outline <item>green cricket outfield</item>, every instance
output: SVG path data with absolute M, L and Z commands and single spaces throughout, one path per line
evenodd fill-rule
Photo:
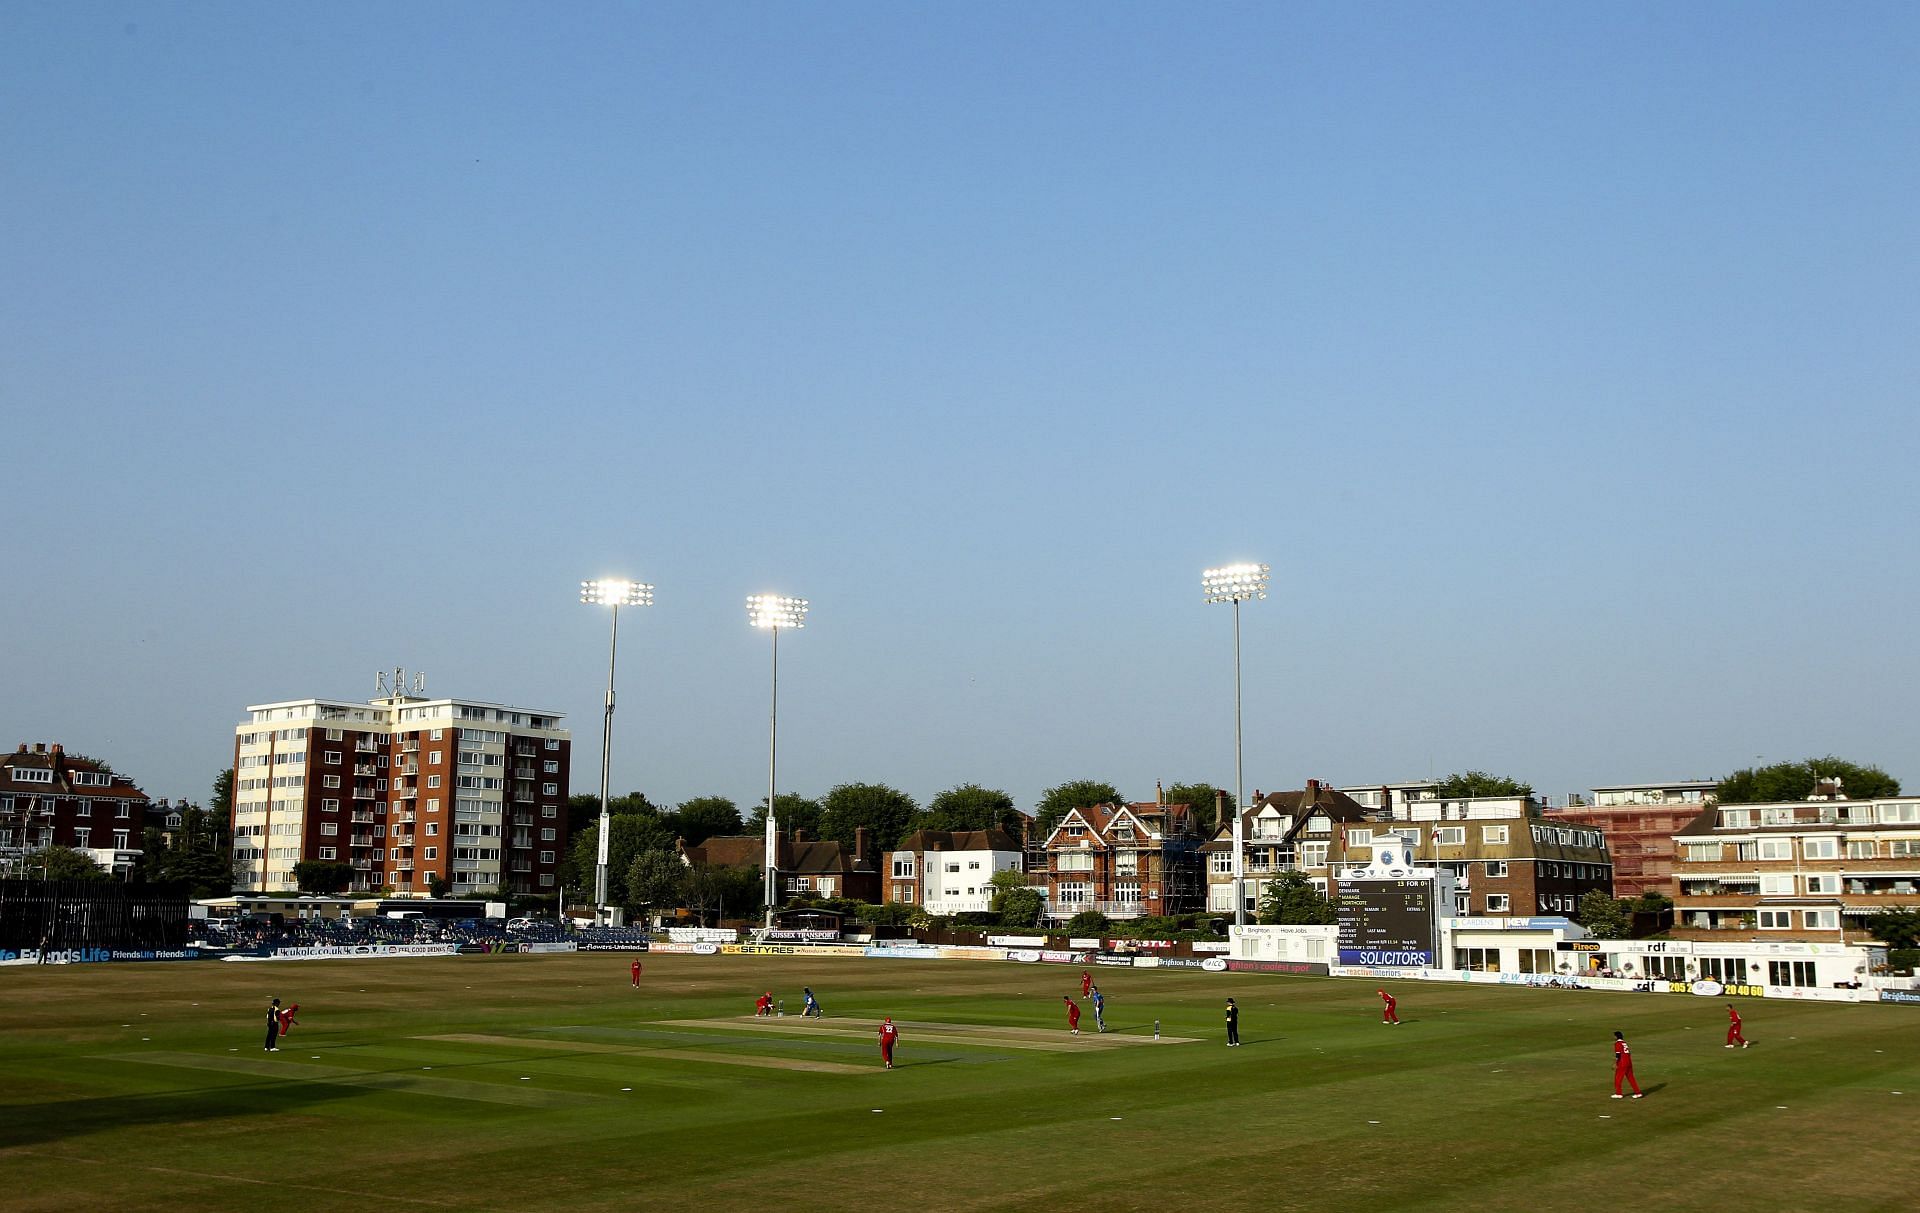
M 1750 1050 L 1724 1050 L 1725 1004 L 1707 998 L 1416 983 L 1395 986 L 1404 1027 L 1383 1027 L 1373 981 L 1097 968 L 1111 1032 L 1068 1035 L 1061 995 L 1080 996 L 1078 967 L 850 958 L 646 956 L 641 989 L 630 988 L 627 954 L 240 963 L 165 963 L 0 969 L 0 1210 L 645 1210 L 1302 1209 L 1910 1209 L 1920 1108 L 1920 1008 L 1742 1001 Z M 1610 1100 L 1612 1031 L 1630 1040 L 1646 1100 Z M 300 1021 L 273 1055 L 261 1048 L 270 997 L 301 1004 Z M 888 1014 L 902 1026 L 895 1071 L 880 1068 L 875 1029 Z M 1224 1000 L 1239 1002 L 1243 1048 L 1223 1048 Z M 754 1021 L 751 1002 L 764 989 L 785 1001 L 786 1018 Z M 803 984 L 821 996 L 826 1019 L 798 1017 Z

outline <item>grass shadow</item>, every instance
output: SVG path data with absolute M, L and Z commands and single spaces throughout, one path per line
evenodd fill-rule
M 8 1106 L 9 1115 L 0 1119 L 0 1149 L 45 1144 L 71 1138 L 129 1128 L 149 1128 L 301 1112 L 319 1104 L 360 1096 L 363 1092 L 324 1082 L 281 1081 L 208 1086 L 139 1096 L 116 1096 Z

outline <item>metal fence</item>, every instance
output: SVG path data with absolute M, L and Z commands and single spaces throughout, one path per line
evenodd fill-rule
M 178 950 L 187 940 L 188 903 L 184 888 L 103 880 L 46 881 L 10 879 L 0 881 L 0 950 L 105 948 L 127 950 Z

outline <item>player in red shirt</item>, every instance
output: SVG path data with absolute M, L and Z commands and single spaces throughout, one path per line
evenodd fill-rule
M 882 1056 L 886 1069 L 893 1069 L 893 1050 L 898 1037 L 898 1031 L 891 1018 L 887 1016 L 879 1030 L 879 1042 Z
M 297 1024 L 297 1013 L 299 1009 L 299 1003 L 294 1003 L 281 1012 L 281 1023 L 280 1032 L 282 1036 L 289 1033 L 291 1028 Z
M 1083 970 L 1082 979 L 1082 997 L 1088 997 L 1090 993 L 1092 982 L 1090 971 Z
M 1729 1025 L 1725 1047 L 1729 1048 L 1742 1047 L 1750 1047 L 1750 1043 L 1744 1037 L 1742 1029 L 1742 1020 L 1734 1004 L 1728 1003 Z
M 1383 1001 L 1383 1023 L 1397 1026 L 1400 1022 L 1397 1016 L 1397 1000 L 1383 989 L 1376 990 Z
M 1066 1004 L 1068 1020 L 1072 1034 L 1079 1034 L 1078 1024 L 1081 1016 L 1081 1008 L 1068 996 L 1063 996 L 1063 1000 Z
M 642 962 L 637 959 L 632 962 L 630 970 L 631 974 L 631 984 L 632 988 L 638 988 L 640 983 L 640 979 L 642 972 Z
M 772 1016 L 773 999 L 770 992 L 766 992 L 755 1001 L 755 1016 Z
M 1626 1043 L 1622 1032 L 1616 1030 L 1614 1045 L 1615 1064 L 1614 1079 L 1615 1090 L 1611 1098 L 1618 1099 L 1623 1098 L 1621 1088 L 1623 1079 L 1633 1090 L 1632 1099 L 1644 1098 L 1634 1077 L 1630 1047 Z

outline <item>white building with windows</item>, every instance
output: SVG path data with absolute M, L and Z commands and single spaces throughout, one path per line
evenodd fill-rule
M 993 874 L 1002 871 L 1020 872 L 1023 868 L 1022 842 L 1002 829 L 968 831 L 917 830 L 884 856 L 882 868 L 884 899 L 891 902 L 922 905 L 930 914 L 985 913 L 991 908 Z

